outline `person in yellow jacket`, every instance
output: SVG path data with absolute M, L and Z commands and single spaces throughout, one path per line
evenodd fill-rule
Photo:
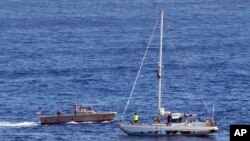
M 136 112 L 133 117 L 134 124 L 135 123 L 137 123 L 139 119 L 139 116 Z

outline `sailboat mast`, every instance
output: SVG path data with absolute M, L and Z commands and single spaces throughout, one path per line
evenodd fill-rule
M 161 100 L 162 86 L 162 77 L 161 79 L 162 73 L 162 66 L 163 68 L 162 63 L 162 48 L 163 44 L 162 46 L 163 42 L 163 11 L 162 10 L 160 14 L 161 16 L 160 34 L 160 42 L 159 57 L 159 64 L 158 77 L 159 75 L 158 80 L 158 114 L 160 115 L 161 104 Z

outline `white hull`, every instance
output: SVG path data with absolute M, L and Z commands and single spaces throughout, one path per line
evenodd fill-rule
M 195 122 L 191 124 L 179 123 L 172 123 L 172 125 L 170 126 L 165 125 L 167 124 L 120 124 L 120 128 L 126 133 L 129 135 L 149 136 L 158 136 L 177 135 L 205 135 L 217 132 L 218 128 L 215 126 L 207 126 L 201 122 Z

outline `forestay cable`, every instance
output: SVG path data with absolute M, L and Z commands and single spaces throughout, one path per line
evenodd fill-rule
M 155 31 L 158 21 L 159 17 L 158 17 L 155 23 L 153 31 L 150 37 L 149 41 L 147 45 L 147 47 L 143 57 L 142 61 L 140 65 L 140 68 L 139 69 L 135 80 L 131 91 L 127 102 L 124 110 L 122 116 L 122 121 L 124 118 L 124 116 L 128 107 L 129 103 L 134 91 L 137 81 L 139 77 L 139 75 L 143 66 L 144 62 L 145 59 L 150 45 L 152 40 L 153 35 Z

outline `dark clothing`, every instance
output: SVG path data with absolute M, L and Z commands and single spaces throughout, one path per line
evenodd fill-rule
M 74 113 L 76 116 L 77 109 L 76 105 L 75 107 L 74 105 Z
M 61 114 L 59 110 L 58 109 L 57 114 L 59 116 Z
M 183 118 L 181 117 L 179 117 L 179 123 L 182 123 Z
M 156 123 L 160 123 L 161 121 L 160 122 L 160 117 L 158 116 L 155 120 L 154 122 Z
M 172 119 L 172 115 L 170 113 L 167 118 L 167 125 L 170 126 L 171 124 Z
M 157 75 L 157 78 L 160 79 L 161 77 L 159 73 L 159 70 L 156 71 Z

